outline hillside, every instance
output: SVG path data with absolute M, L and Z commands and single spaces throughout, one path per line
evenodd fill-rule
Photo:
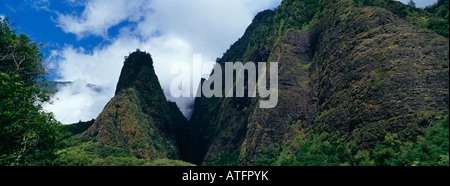
M 178 132 L 187 122 L 174 103 L 167 102 L 153 68 L 153 62 L 150 55 L 144 52 L 137 51 L 131 54 L 125 61 L 116 90 L 116 94 L 97 118 L 95 122 L 84 134 L 83 139 L 96 138 L 97 143 L 104 145 L 128 148 L 132 154 L 139 158 L 148 159 L 163 158 L 180 159 L 180 155 L 179 146 L 177 142 Z
M 392 0 L 367 1 L 363 0 L 284 0 L 275 11 L 269 10 L 260 12 L 246 30 L 243 36 L 230 47 L 216 63 L 224 69 L 226 64 L 237 62 L 278 62 L 278 104 L 275 108 L 265 109 L 259 107 L 259 101 L 266 99 L 259 97 L 199 97 L 195 99 L 193 115 L 188 122 L 175 104 L 166 100 L 154 70 L 152 57 L 147 52 L 135 51 L 125 60 L 116 90 L 115 95 L 96 119 L 89 122 L 81 122 L 68 128 L 74 135 L 66 141 L 67 147 L 58 153 L 57 165 L 182 165 L 243 166 L 340 166 L 382 166 L 449 165 L 449 123 L 448 119 L 449 95 L 449 64 L 448 15 L 448 0 L 441 0 L 435 5 L 423 9 L 413 8 Z M 202 79 L 202 83 L 212 83 L 211 79 Z M 248 83 L 244 89 L 248 93 Z
M 68 163 L 74 165 L 132 165 L 153 164 L 153 161 L 161 161 L 161 165 L 174 163 L 165 161 L 168 159 L 177 160 L 182 158 L 181 152 L 185 141 L 182 128 L 186 126 L 187 121 L 179 110 L 175 103 L 167 101 L 163 93 L 153 67 L 153 61 L 149 53 L 138 51 L 131 54 L 125 61 L 117 86 L 115 95 L 96 119 L 93 124 L 85 124 L 90 127 L 84 132 L 77 131 L 76 128 L 84 128 L 81 122 L 69 128 L 76 131 L 76 134 L 81 133 L 68 141 L 69 147 L 61 152 L 60 164 Z M 183 163 L 174 162 L 182 166 Z M 83 157 L 88 159 L 83 160 Z
M 188 161 L 205 165 L 404 165 L 420 164 L 424 159 L 411 160 L 407 158 L 430 126 L 434 126 L 448 114 L 448 73 L 449 67 L 448 36 L 436 29 L 430 29 L 430 23 L 419 24 L 418 19 L 438 21 L 445 19 L 420 9 L 414 9 L 394 1 L 303 1 L 284 0 L 276 11 L 267 10 L 257 15 L 242 37 L 217 62 L 223 66 L 226 62 L 249 61 L 279 62 L 279 105 L 273 109 L 260 109 L 257 103 L 260 98 L 196 98 L 194 115 L 189 123 L 193 129 L 191 154 Z M 446 147 L 430 157 L 438 159 L 442 156 L 448 166 L 448 137 L 443 136 Z M 448 130 L 448 122 L 444 122 L 443 131 Z M 448 28 L 448 23 L 441 26 Z M 419 154 L 428 152 L 414 152 Z

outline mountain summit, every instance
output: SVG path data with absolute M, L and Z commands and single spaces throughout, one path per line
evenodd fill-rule
M 426 9 L 417 9 L 392 0 L 318 0 L 284 0 L 275 11 L 267 10 L 257 14 L 242 37 L 231 46 L 217 62 L 222 68 L 235 62 L 278 62 L 278 105 L 273 109 L 259 108 L 260 97 L 199 97 L 195 99 L 193 115 L 188 123 L 175 104 L 166 100 L 154 70 L 152 57 L 147 52 L 135 51 L 125 60 L 115 94 L 91 127 L 84 133 L 83 138 L 104 146 L 110 146 L 124 149 L 138 158 L 152 160 L 164 158 L 179 159 L 200 165 L 332 165 L 448 165 L 449 50 L 448 29 L 448 0 L 440 0 L 437 4 Z M 211 79 L 201 81 L 210 85 L 214 83 Z
M 121 147 L 127 149 L 138 158 L 148 159 L 151 160 L 164 158 L 175 159 L 181 159 L 179 147 L 176 136 L 179 130 L 186 125 L 187 121 L 179 110 L 175 103 L 167 101 L 164 95 L 153 67 L 153 61 L 149 53 L 137 51 L 129 55 L 129 57 L 125 60 L 117 86 L 115 95 L 105 107 L 94 123 L 85 133 L 83 139 L 95 137 L 98 143 L 108 146 Z

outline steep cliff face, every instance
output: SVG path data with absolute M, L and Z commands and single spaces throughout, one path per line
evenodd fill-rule
M 309 67 L 303 71 L 297 70 L 299 76 L 306 76 L 303 81 L 296 80 L 301 84 L 294 87 L 285 86 L 280 80 L 280 97 L 288 96 L 289 101 L 285 103 L 281 101 L 276 111 L 264 111 L 257 108 L 250 120 L 249 130 L 241 151 L 245 152 L 240 158 L 242 164 L 252 164 L 258 150 L 271 146 L 280 147 L 274 144 L 278 141 L 287 142 L 294 137 L 293 130 L 280 131 L 279 129 L 297 128 L 297 133 L 312 130 L 318 133 L 327 132 L 353 143 L 362 149 L 370 149 L 383 142 L 388 133 L 397 133 L 400 140 L 406 141 L 420 135 L 421 129 L 419 118 L 430 113 L 444 113 L 448 108 L 448 40 L 431 31 L 426 31 L 399 18 L 388 10 L 371 7 L 358 7 L 349 1 L 339 1 L 324 7 L 323 16 L 309 32 L 313 36 L 310 41 L 314 46 L 313 57 Z M 271 55 L 271 59 L 283 63 L 301 64 L 301 58 L 292 55 L 302 51 L 292 47 L 286 48 L 293 39 L 289 39 L 294 31 L 287 31 L 280 45 Z M 287 93 L 283 96 L 284 88 L 306 90 L 307 94 L 294 98 Z M 279 115 L 279 121 L 271 121 L 275 113 L 282 111 L 285 104 L 288 110 L 285 116 Z M 298 109 L 291 107 L 297 101 L 304 104 Z M 284 73 L 280 73 L 281 76 L 293 80 Z M 275 130 L 279 135 L 271 135 Z M 297 38 L 302 36 L 296 33 Z
M 279 62 L 279 105 L 273 109 L 260 109 L 257 104 L 261 98 L 197 98 L 195 105 L 196 109 L 190 122 L 193 129 L 193 149 L 190 157 L 196 157 L 193 162 L 208 165 L 255 165 L 262 155 L 274 156 L 275 161 L 281 155 L 288 157 L 293 156 L 300 147 L 299 139 L 314 139 L 312 133 L 319 134 L 324 133 L 323 138 L 334 139 L 340 143 L 352 144 L 359 149 L 372 149 L 385 142 L 388 136 L 393 136 L 400 141 L 414 141 L 430 123 L 423 122 L 423 118 L 432 115 L 442 116 L 448 113 L 449 99 L 449 68 L 448 39 L 411 21 L 403 19 L 394 13 L 395 6 L 404 7 L 394 2 L 388 9 L 380 8 L 381 1 L 377 1 L 377 6 L 368 6 L 358 1 L 343 0 L 337 1 L 291 1 L 285 0 L 275 12 L 267 11 L 260 13 L 249 27 L 243 37 L 232 46 L 218 62 L 223 66 L 226 62 L 253 61 Z
M 448 23 L 442 24 L 442 18 L 424 10 L 412 8 L 391 0 L 378 0 L 374 1 L 354 0 L 321 1 L 313 0 L 284 0 L 276 11 L 267 10 L 258 14 L 244 34 L 217 62 L 224 70 L 227 63 L 240 62 L 278 62 L 278 105 L 271 109 L 259 108 L 259 102 L 264 98 L 245 96 L 241 98 L 226 97 L 196 98 L 192 117 L 189 124 L 174 103 L 167 102 L 154 71 L 151 56 L 144 52 L 134 52 L 125 61 L 114 97 L 82 137 L 102 146 L 119 148 L 139 158 L 152 160 L 161 158 L 180 159 L 200 165 L 398 165 L 414 164 L 426 158 L 413 154 L 427 150 L 424 154 L 433 154 L 435 164 L 448 165 L 448 116 L 441 122 L 435 122 L 448 115 L 449 97 L 449 73 L 448 32 L 442 31 L 448 28 Z M 425 139 L 433 139 L 433 144 L 424 147 Z M 201 83 L 212 83 L 206 79 Z M 434 134 L 442 135 L 436 139 Z
M 215 98 L 217 97 L 207 98 L 196 98 L 194 106 L 194 112 L 190 121 L 190 126 L 192 130 L 191 144 L 187 161 L 198 164 L 211 165 L 238 165 L 238 159 L 240 152 L 240 147 L 247 133 L 248 117 L 251 113 L 254 103 L 252 98 L 247 97 L 241 98 Z M 270 52 L 269 45 L 265 43 L 270 35 L 271 26 L 275 12 L 267 10 L 257 15 L 240 40 L 237 41 L 224 55 L 217 63 L 224 69 L 225 62 L 250 61 L 266 61 Z
M 186 125 L 187 121 L 179 110 L 175 103 L 167 102 L 161 88 L 153 67 L 153 61 L 150 54 L 138 51 L 133 53 L 125 60 L 117 87 L 115 95 L 105 107 L 94 123 L 85 133 L 83 138 L 95 138 L 97 142 L 102 145 L 124 148 L 137 157 L 151 160 L 164 158 L 177 159 L 181 159 L 180 148 L 183 148 L 185 139 L 182 139 L 185 135 L 181 132 Z
M 317 48 L 314 58 L 315 66 L 318 73 L 317 82 L 318 98 L 315 123 L 317 129 L 324 131 L 338 131 L 342 135 L 348 135 L 364 148 L 372 148 L 377 141 L 383 140 L 386 132 L 399 132 L 402 137 L 407 138 L 414 133 L 413 126 L 417 117 L 427 112 L 438 113 L 448 109 L 448 64 L 448 39 L 413 25 L 404 20 L 397 17 L 388 10 L 369 7 L 355 7 L 349 2 L 344 1 L 336 4 L 338 9 L 328 8 L 317 30 L 322 30 L 316 42 Z

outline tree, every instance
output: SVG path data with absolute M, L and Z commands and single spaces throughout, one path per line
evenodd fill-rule
M 10 26 L 9 18 L 3 19 L 0 18 L 0 72 L 5 73 L 11 76 L 16 74 L 20 76 L 25 83 L 29 86 L 34 84 L 38 79 L 43 79 L 46 73 L 45 68 L 46 64 L 43 55 L 40 51 L 44 46 L 44 44 L 38 44 L 34 42 L 31 42 L 29 38 L 24 34 L 17 35 L 14 29 L 13 30 Z
M 67 131 L 59 122 L 55 120 L 52 114 L 43 112 L 41 104 L 49 100 L 49 96 L 41 92 L 40 88 L 36 86 L 27 87 L 18 75 L 11 77 L 5 73 L 1 73 L 0 78 L 0 165 L 48 165 L 52 159 L 56 158 L 54 154 L 57 147 L 59 146 L 60 142 L 67 133 Z
M 50 99 L 48 92 L 42 91 L 36 84 L 36 80 L 40 78 L 44 78 L 45 73 L 45 69 L 43 65 L 43 56 L 39 49 L 39 45 L 30 41 L 26 35 L 22 34 L 17 36 L 14 30 L 9 27 L 8 20 L 0 20 L 0 165 L 50 165 L 52 160 L 56 158 L 55 152 L 61 143 L 62 139 L 66 136 L 67 130 L 60 122 L 56 121 L 51 113 L 44 112 L 41 105 Z
M 412 0 L 410 0 L 408 4 L 408 6 L 415 8 L 416 8 L 416 3 Z

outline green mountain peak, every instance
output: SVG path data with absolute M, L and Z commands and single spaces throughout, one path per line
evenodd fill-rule
M 127 149 L 137 157 L 151 160 L 164 158 L 177 159 L 181 159 L 176 134 L 187 122 L 174 103 L 168 102 L 165 97 L 153 68 L 153 61 L 149 53 L 137 51 L 129 55 L 129 57 L 125 60 L 116 90 L 116 94 L 106 106 L 95 122 L 85 133 L 83 138 L 95 138 L 98 144 L 108 146 L 121 147 Z

